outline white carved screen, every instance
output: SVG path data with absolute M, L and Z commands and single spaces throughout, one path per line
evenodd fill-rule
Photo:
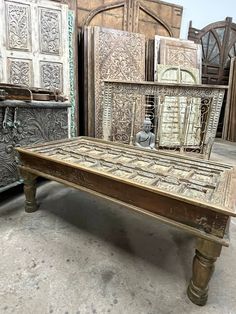
M 69 96 L 69 70 L 68 37 L 68 5 L 57 3 L 51 1 L 35 0 L 26 0 L 14 1 L 0 0 L 0 16 L 1 20 L 0 45 L 0 82 L 29 86 L 48 88 L 56 88 L 62 91 L 65 95 Z

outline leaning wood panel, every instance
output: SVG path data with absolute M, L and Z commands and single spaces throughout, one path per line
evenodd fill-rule
M 95 119 L 94 123 L 95 127 L 95 136 L 99 138 L 103 138 L 103 109 L 102 105 L 103 97 L 103 80 L 108 79 L 117 79 L 129 81 L 134 81 L 138 80 L 143 81 L 145 78 L 145 39 L 143 35 L 103 28 L 95 27 L 94 30 L 94 44 L 93 49 L 94 71 L 89 72 L 89 81 L 93 79 L 94 99 L 94 106 L 92 102 L 87 106 L 95 109 Z M 89 101 L 92 101 L 91 96 Z M 90 93 L 93 93 L 92 89 Z

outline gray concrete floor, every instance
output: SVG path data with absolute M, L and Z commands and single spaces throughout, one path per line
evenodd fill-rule
M 191 266 L 194 253 L 194 238 L 183 232 L 157 222 L 150 218 L 132 212 L 123 207 L 90 195 L 53 182 L 47 182 L 38 187 L 38 200 L 40 204 L 40 210 L 33 214 L 25 214 L 23 208 L 24 199 L 23 194 L 13 195 L 0 203 L 0 313 L 39 314 L 49 313 L 76 314 L 98 314 L 102 313 L 127 314 L 182 314 L 187 313 L 236 314 L 236 221 L 231 222 L 231 248 L 224 248 L 221 256 L 216 264 L 216 270 L 210 284 L 208 304 L 204 307 L 199 307 L 191 303 L 186 296 L 186 290 L 191 274 Z M 219 141 L 214 146 L 212 157 L 214 159 L 236 164 L 236 145 Z

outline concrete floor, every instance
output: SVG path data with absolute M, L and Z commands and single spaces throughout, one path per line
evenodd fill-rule
M 38 200 L 40 204 L 40 210 L 33 214 L 25 214 L 23 208 L 24 198 L 22 193 L 18 194 L 13 193 L 10 197 L 0 201 L 0 313 L 39 314 L 53 313 L 72 314 L 98 314 L 102 313 L 127 314 L 195 314 L 199 313 L 220 314 L 236 314 L 236 220 L 231 223 L 231 247 L 223 249 L 222 254 L 216 264 L 216 270 L 211 282 L 208 304 L 204 307 L 199 307 L 191 303 L 186 296 L 186 290 L 191 274 L 191 266 L 194 253 L 194 239 L 187 234 L 114 204 L 53 182 L 40 183 L 38 190 Z M 214 145 L 213 158 L 236 164 L 236 144 L 218 142 Z

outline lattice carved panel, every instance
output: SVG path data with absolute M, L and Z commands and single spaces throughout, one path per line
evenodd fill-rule
M 61 41 L 61 12 L 59 11 L 46 8 L 39 8 L 40 33 L 40 49 L 42 53 L 59 55 L 60 53 Z
M 15 2 L 10 2 L 6 2 L 6 8 L 7 30 L 7 37 L 8 49 L 29 50 L 31 45 L 30 19 L 30 6 L 25 4 L 19 4 Z

